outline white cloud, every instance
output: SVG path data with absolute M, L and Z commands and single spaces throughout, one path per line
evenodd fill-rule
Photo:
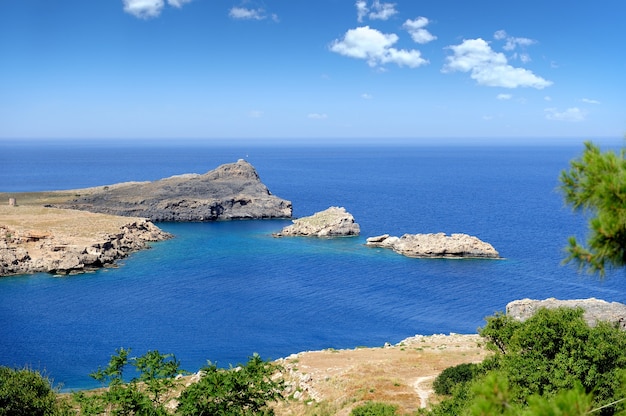
M 229 16 L 234 19 L 249 20 L 262 20 L 268 18 L 264 10 L 259 8 L 260 9 L 250 9 L 242 7 L 232 7 L 229 12 Z
M 432 34 L 427 30 L 423 28 L 429 24 L 429 19 L 421 16 L 414 20 L 407 19 L 403 25 L 403 26 L 410 34 L 412 38 L 416 43 L 423 44 L 430 42 L 438 38 Z
M 361 93 L 361 98 L 368 100 L 372 99 L 373 97 L 372 95 L 367 93 L 363 93 L 362 95 Z
M 576 122 L 584 121 L 586 117 L 587 113 L 584 111 L 576 107 L 572 107 L 574 108 L 569 108 L 564 111 L 559 111 L 555 108 L 548 108 L 544 110 L 546 114 L 546 118 L 549 120 Z
M 499 100 L 509 100 L 513 97 L 512 96 L 511 94 L 507 94 L 501 93 L 503 94 L 498 94 L 496 98 Z
M 507 59 L 504 54 L 493 51 L 488 43 L 480 38 L 465 40 L 460 44 L 446 47 L 452 51 L 454 55 L 446 57 L 447 62 L 444 66 L 442 72 L 470 72 L 470 76 L 480 85 L 509 88 L 526 87 L 532 87 L 538 89 L 543 89 L 553 83 L 535 75 L 531 71 L 524 68 L 517 68 L 509 65 Z
M 367 16 L 372 20 L 387 20 L 394 15 L 397 14 L 397 10 L 395 8 L 395 3 L 381 3 L 380 0 L 373 0 L 371 7 L 367 7 L 367 2 L 363 0 L 358 0 L 355 4 L 357 11 L 357 21 L 362 22 L 364 17 Z
M 544 100 L 550 102 L 548 101 L 552 101 L 552 97 L 550 96 L 546 96 L 545 95 Z
M 499 30 L 494 33 L 494 39 L 499 40 L 506 40 L 506 43 L 503 49 L 508 51 L 513 50 L 518 46 L 524 47 L 529 46 L 536 43 L 536 41 L 528 38 L 518 37 L 514 37 L 510 36 L 503 30 Z
M 161 12 L 164 6 L 164 0 L 123 0 L 124 7 L 124 11 L 137 17 L 142 18 L 148 18 L 157 17 Z
M 583 98 L 581 101 L 588 104 L 600 104 L 600 102 L 596 100 L 593 99 Z
M 168 4 L 169 4 L 174 7 L 180 8 L 183 5 L 192 1 L 193 0 L 168 0 Z
M 348 30 L 341 40 L 337 39 L 332 42 L 330 46 L 330 50 L 345 56 L 360 59 L 365 59 L 372 68 L 387 63 L 394 63 L 400 66 L 407 66 L 413 68 L 429 63 L 428 61 L 422 58 L 420 52 L 416 50 L 399 50 L 392 47 L 398 40 L 398 36 L 394 34 L 385 34 L 368 26 Z
M 320 120 L 329 118 L 328 117 L 328 115 L 324 113 L 309 113 L 306 118 Z
M 357 20 L 358 22 L 362 22 L 364 17 L 366 16 L 369 10 L 367 6 L 367 2 L 365 1 L 359 0 L 361 1 L 357 1 L 355 5 L 357 9 Z
M 498 40 L 506 39 L 507 35 L 506 31 L 502 30 L 499 30 L 494 33 L 494 37 L 497 41 Z
M 249 113 L 249 117 L 252 118 L 261 118 L 263 115 L 264 114 L 263 111 L 257 110 L 251 110 Z
M 165 0 L 123 0 L 124 7 L 124 11 L 137 17 L 146 19 L 151 18 L 158 17 L 165 5 Z M 185 4 L 190 2 L 193 0 L 167 0 L 167 3 L 171 6 L 179 8 Z
M 381 4 L 379 0 L 375 0 L 372 5 L 373 11 L 369 14 L 369 18 L 373 20 L 375 19 L 382 20 L 387 20 L 398 12 L 395 9 L 395 3 L 382 3 Z

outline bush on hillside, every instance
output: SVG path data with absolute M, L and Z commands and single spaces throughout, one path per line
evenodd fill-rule
M 45 416 L 57 414 L 56 396 L 54 391 L 48 378 L 42 376 L 39 372 L 28 369 L 16 369 L 0 366 L 0 416 Z
M 211 362 L 201 370 L 202 375 L 199 381 L 191 385 L 184 390 L 179 398 L 177 414 L 184 415 L 221 415 L 225 416 L 234 415 L 274 415 L 273 410 L 268 407 L 268 403 L 281 399 L 284 388 L 284 380 L 272 377 L 279 370 L 278 366 L 267 361 L 262 360 L 258 354 L 254 354 L 245 365 L 227 369 L 221 369 Z
M 390 404 L 379 402 L 368 402 L 368 403 L 355 407 L 350 414 L 350 416 L 396 416 L 397 414 L 398 406 Z
M 601 322 L 592 328 L 584 321 L 582 309 L 557 308 L 553 309 L 540 309 L 528 320 L 519 322 L 503 314 L 497 314 L 487 319 L 487 325 L 478 332 L 487 340 L 487 346 L 495 353 L 477 366 L 474 379 L 463 388 L 451 388 L 452 396 L 433 408 L 430 413 L 434 415 L 451 414 L 507 414 L 528 414 L 536 406 L 547 408 L 553 407 L 563 412 L 553 414 L 584 414 L 583 409 L 596 408 L 599 415 L 614 415 L 626 410 L 625 403 L 621 399 L 626 396 L 625 370 L 626 366 L 626 332 L 609 323 Z M 579 413 L 568 413 L 571 408 L 579 409 Z M 456 377 L 456 370 L 451 370 Z M 497 413 L 499 408 L 504 413 Z
M 437 377 L 433 383 L 433 388 L 435 393 L 441 395 L 450 395 L 452 392 L 454 387 L 459 384 L 466 383 L 472 380 L 476 374 L 478 365 L 471 363 L 466 363 L 444 369 Z

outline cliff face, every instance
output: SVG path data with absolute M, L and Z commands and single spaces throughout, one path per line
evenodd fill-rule
M 207 221 L 243 219 L 290 218 L 292 214 L 292 203 L 273 195 L 261 181 L 258 174 L 252 165 L 242 159 L 235 163 L 226 164 L 204 174 L 190 174 L 170 177 L 152 182 L 136 182 L 106 186 L 62 204 L 54 205 L 60 208 L 67 208 L 116 215 L 148 218 L 153 221 Z

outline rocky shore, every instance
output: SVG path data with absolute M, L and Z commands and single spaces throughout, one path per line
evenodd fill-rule
M 77 213 L 70 218 L 54 209 L 21 207 L 10 208 L 18 212 L 25 218 L 36 216 L 48 224 L 35 221 L 27 222 L 28 226 L 18 225 L 0 225 L 0 276 L 4 276 L 44 272 L 60 275 L 76 274 L 101 268 L 114 266 L 116 261 L 125 257 L 134 252 L 147 248 L 149 243 L 167 239 L 171 236 L 161 230 L 148 220 L 143 218 L 123 218 L 123 221 L 107 216 L 102 218 L 97 214 Z M 84 230 L 90 230 L 96 223 L 101 226 L 101 230 L 86 234 Z M 7 210 L 2 206 L 0 218 Z

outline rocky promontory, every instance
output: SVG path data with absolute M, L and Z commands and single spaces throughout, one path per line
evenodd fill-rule
M 32 229 L 0 225 L 0 276 L 4 276 L 45 272 L 60 275 L 75 274 L 115 265 L 116 261 L 123 258 L 136 251 L 147 248 L 148 243 L 167 239 L 172 236 L 162 231 L 148 220 L 141 218 L 124 218 L 125 221 L 117 225 L 116 230 L 103 230 L 86 235 L 83 229 L 89 229 L 87 222 L 100 222 L 104 219 L 98 218 L 99 214 L 80 213 L 74 217 L 72 226 L 64 226 L 61 219 L 53 226 Z M 54 220 L 56 215 L 52 212 L 48 218 Z M 60 210 L 48 209 L 56 212 Z M 113 224 L 109 220 L 106 224 Z
M 59 208 L 67 208 L 121 216 L 144 217 L 156 222 L 165 221 L 208 221 L 242 219 L 288 218 L 292 217 L 292 206 L 291 202 L 272 195 L 267 186 L 262 183 L 258 174 L 251 164 L 242 159 L 235 163 L 225 164 L 204 174 L 188 174 L 171 177 L 151 182 L 132 182 L 75 191 L 79 196 L 65 202 L 53 205 Z
M 286 227 L 273 235 L 277 237 L 292 236 L 323 237 L 334 237 L 357 236 L 360 234 L 360 227 L 355 221 L 354 217 L 342 207 L 331 207 L 323 211 L 318 212 L 310 216 L 293 220 L 293 224 Z
M 429 234 L 405 234 L 401 237 L 395 237 L 387 234 L 375 237 L 371 237 L 366 240 L 366 246 L 373 247 L 388 248 L 398 253 L 409 257 L 424 258 L 500 258 L 499 254 L 492 245 L 482 241 L 476 237 L 465 234 L 453 234 L 449 236 L 443 233 Z

